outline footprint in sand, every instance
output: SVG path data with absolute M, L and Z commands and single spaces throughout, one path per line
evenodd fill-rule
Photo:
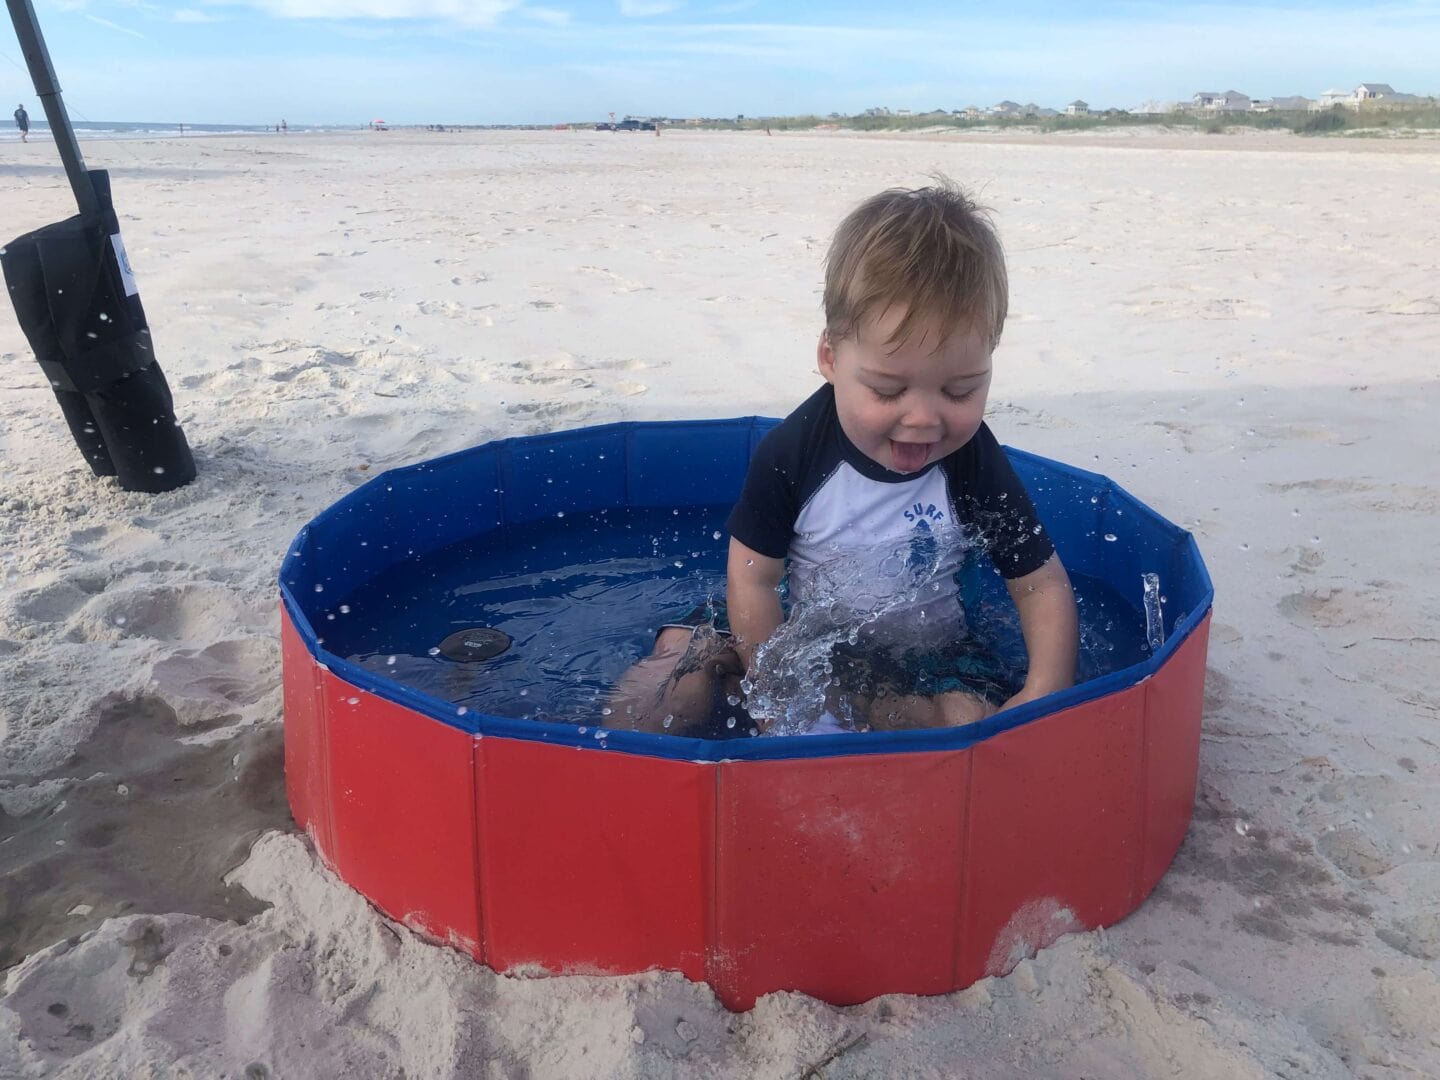
M 1417 316 L 1440 315 L 1440 298 L 1429 297 L 1403 302 L 1398 302 L 1379 309 L 1372 310 L 1367 314 L 1385 314 L 1407 316 Z
M 1332 629 L 1359 624 L 1383 626 L 1390 622 L 1388 612 L 1392 602 L 1373 594 L 1359 593 L 1341 587 L 1335 587 L 1322 590 L 1304 590 L 1281 597 L 1276 606 L 1278 611 L 1296 624 L 1327 629 Z
M 65 640 L 77 642 L 111 640 L 123 637 L 142 637 L 164 642 L 194 643 L 230 638 L 237 629 L 263 630 L 268 624 L 268 612 L 236 605 L 234 592 L 229 586 L 212 583 L 189 583 L 180 585 L 111 586 L 107 591 L 90 599 L 72 620 L 64 636 Z
M 64 622 L 80 610 L 105 588 L 105 579 L 83 576 L 72 576 L 37 588 L 22 590 L 13 601 L 13 611 L 22 622 L 49 624 Z
M 187 727 L 200 723 L 268 719 L 262 716 L 246 715 L 253 712 L 249 707 L 271 698 L 270 709 L 278 715 L 280 657 L 277 643 L 269 635 L 220 641 L 203 649 L 181 649 L 156 664 L 152 671 L 151 688 L 175 710 L 180 723 Z
M 520 419 L 545 420 L 574 417 L 586 411 L 585 406 L 579 403 L 550 401 L 546 402 L 514 403 L 506 407 L 507 414 Z
M 1402 953 L 1417 959 L 1428 961 L 1440 960 L 1440 909 L 1397 918 L 1390 927 L 1377 929 L 1376 934 L 1383 942 Z

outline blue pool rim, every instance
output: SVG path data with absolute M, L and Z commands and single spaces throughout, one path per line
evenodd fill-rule
M 753 416 L 718 420 L 632 421 L 498 440 L 379 474 L 316 516 L 296 535 L 280 568 L 279 588 L 286 611 L 307 651 L 333 674 L 365 692 L 472 735 L 499 737 L 686 761 L 765 760 L 962 749 L 1033 720 L 1126 689 L 1154 675 L 1207 616 L 1213 602 L 1213 585 L 1193 535 L 1169 521 L 1107 477 L 1007 446 L 1005 451 L 1027 486 L 1066 565 L 1102 578 L 1131 595 L 1145 570 L 1159 570 L 1170 610 L 1181 611 L 1159 650 L 1137 663 L 963 728 L 715 740 L 648 734 L 588 724 L 585 734 L 572 724 L 503 717 L 467 710 L 375 673 L 326 650 L 315 630 L 326 608 L 316 597 L 342 595 L 394 564 L 510 524 L 605 507 L 713 505 L 735 500 L 753 447 L 779 420 Z M 589 469 L 557 468 L 568 459 L 578 462 L 582 453 Z M 603 448 L 610 466 L 596 468 L 594 454 Z M 474 520 L 456 524 L 462 512 Z

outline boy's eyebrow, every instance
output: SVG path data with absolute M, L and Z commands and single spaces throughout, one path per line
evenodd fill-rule
M 889 372 L 867 368 L 860 368 L 860 374 L 872 379 L 891 382 L 905 382 L 902 377 Z M 983 369 L 953 377 L 949 382 L 955 382 L 981 378 L 990 373 L 992 369 L 988 366 Z

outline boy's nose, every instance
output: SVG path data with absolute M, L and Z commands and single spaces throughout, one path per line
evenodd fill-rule
M 933 430 L 940 426 L 940 414 L 933 404 L 922 401 L 912 401 L 901 421 L 905 427 L 923 430 Z

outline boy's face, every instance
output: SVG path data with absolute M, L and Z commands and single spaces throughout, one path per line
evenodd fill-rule
M 818 349 L 819 372 L 834 386 L 838 418 L 845 435 L 866 456 L 892 471 L 911 474 L 959 449 L 973 437 L 981 423 L 991 378 L 991 352 L 987 336 L 974 326 L 961 326 L 936 350 L 936 328 L 923 327 L 897 346 L 888 340 L 906 312 L 894 306 L 878 318 L 863 320 L 853 336 L 834 342 L 822 331 Z

